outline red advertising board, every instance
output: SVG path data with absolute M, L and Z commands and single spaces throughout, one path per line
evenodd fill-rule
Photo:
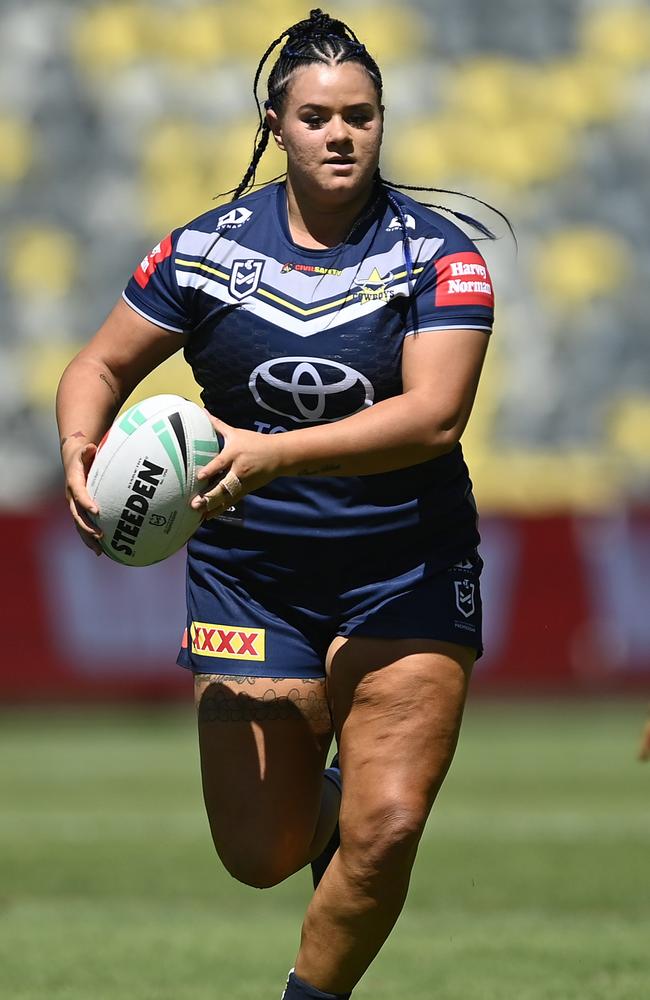
M 486 654 L 477 664 L 474 681 L 475 691 L 502 693 L 601 693 L 650 690 L 650 509 L 591 517 L 574 516 L 486 518 L 481 519 Z M 184 553 L 152 567 L 131 570 L 94 555 L 79 542 L 64 509 L 57 503 L 56 510 L 0 517 L 0 537 L 5 567 L 0 606 L 4 648 L 0 668 L 0 700 L 7 702 L 49 699 L 166 699 L 190 695 L 189 673 L 174 665 L 184 626 Z

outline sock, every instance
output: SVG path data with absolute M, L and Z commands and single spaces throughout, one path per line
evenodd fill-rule
M 281 1000 L 349 1000 L 351 993 L 336 994 L 323 992 L 298 978 L 292 968 L 289 974 L 286 987 Z
M 325 769 L 324 773 L 324 777 L 328 778 L 338 789 L 340 793 L 342 789 L 341 773 L 338 760 L 338 753 L 332 760 L 328 768 Z

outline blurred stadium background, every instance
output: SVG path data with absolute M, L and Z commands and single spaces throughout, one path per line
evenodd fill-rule
M 498 291 L 497 324 L 476 411 L 464 440 L 483 517 L 486 557 L 487 653 L 477 672 L 478 687 L 604 690 L 646 686 L 650 677 L 650 353 L 648 349 L 650 266 L 650 7 L 639 0 L 547 0 L 543 3 L 417 0 L 404 4 L 352 0 L 331 5 L 364 38 L 384 69 L 388 118 L 383 175 L 399 181 L 459 189 L 488 200 L 506 212 L 518 233 L 519 253 L 498 218 L 462 199 L 445 199 L 499 227 L 500 242 L 484 245 Z M 135 663 L 163 697 L 183 687 L 171 660 L 182 623 L 182 559 L 132 575 L 86 557 L 65 518 L 53 412 L 55 385 L 67 360 L 99 325 L 142 256 L 170 229 L 211 206 L 215 195 L 235 185 L 249 161 L 255 121 L 250 82 L 260 54 L 281 29 L 307 13 L 307 4 L 290 0 L 155 0 L 1 0 L 0 5 L 0 209 L 3 225 L 0 278 L 0 532 L 6 557 L 15 568 L 2 607 L 8 653 L 0 675 L 0 697 L 136 691 Z M 144 382 L 140 395 L 172 389 L 196 398 L 195 386 L 179 355 Z M 270 152 L 261 178 L 281 172 L 281 162 Z
M 392 180 L 464 190 L 499 206 L 517 229 L 519 253 L 498 219 L 476 205 L 476 214 L 503 236 L 496 244 L 483 243 L 498 293 L 498 318 L 475 413 L 464 441 L 483 518 L 487 654 L 478 666 L 465 737 L 432 832 L 427 834 L 408 912 L 358 994 L 382 1000 L 405 996 L 443 1000 L 637 1000 L 648 991 L 648 776 L 633 760 L 650 686 L 650 5 L 642 0 L 374 0 L 324 4 L 354 27 L 385 71 L 387 117 L 383 173 Z M 307 14 L 309 4 L 284 0 L 0 0 L 0 538 L 6 567 L 0 603 L 4 647 L 0 670 L 0 964 L 10 1000 L 120 998 L 260 1000 L 280 993 L 308 891 L 305 875 L 265 897 L 230 883 L 213 862 L 196 777 L 188 676 L 173 665 L 184 616 L 182 554 L 157 567 L 129 572 L 82 549 L 66 516 L 53 415 L 54 391 L 64 365 L 101 322 L 139 261 L 170 228 L 205 210 L 238 181 L 249 161 L 255 120 L 250 83 L 261 52 L 284 27 Z M 197 398 L 180 356 L 156 371 L 139 394 L 171 390 Z M 120 702 L 121 711 L 72 712 L 61 703 Z M 259 179 L 280 173 L 281 163 L 270 154 Z M 471 201 L 436 199 L 472 214 Z

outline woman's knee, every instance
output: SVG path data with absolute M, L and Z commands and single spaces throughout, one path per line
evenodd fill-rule
M 303 867 L 307 862 L 307 849 L 303 852 L 282 850 L 271 845 L 258 845 L 247 848 L 243 845 L 228 845 L 218 844 L 215 840 L 214 845 L 221 862 L 228 873 L 236 880 L 254 888 L 264 889 L 278 885 Z
M 408 876 L 413 865 L 428 813 L 427 803 L 397 797 L 378 802 L 364 815 L 349 819 L 341 817 L 341 839 L 340 860 L 356 881 L 370 885 L 395 879 L 402 875 Z

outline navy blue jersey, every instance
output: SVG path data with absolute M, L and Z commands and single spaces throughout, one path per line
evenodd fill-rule
M 437 329 L 472 328 L 490 332 L 493 319 L 492 287 L 485 263 L 470 239 L 453 223 L 401 193 L 393 193 L 403 212 L 412 263 L 410 275 L 405 261 L 404 230 L 384 192 L 358 221 L 346 241 L 335 248 L 311 250 L 297 246 L 290 236 L 284 184 L 274 184 L 207 213 L 165 238 L 140 265 L 123 294 L 129 305 L 152 322 L 170 331 L 186 334 L 185 352 L 208 410 L 232 425 L 268 434 L 336 421 L 402 392 L 401 365 L 403 339 L 415 333 L 434 337 Z M 439 546 L 441 566 L 467 551 L 478 542 L 470 481 L 460 446 L 442 457 L 398 471 L 361 477 L 281 477 L 243 500 L 243 526 L 251 532 L 338 539 L 372 535 L 395 539 L 413 532 Z M 210 521 L 199 530 L 209 538 Z

